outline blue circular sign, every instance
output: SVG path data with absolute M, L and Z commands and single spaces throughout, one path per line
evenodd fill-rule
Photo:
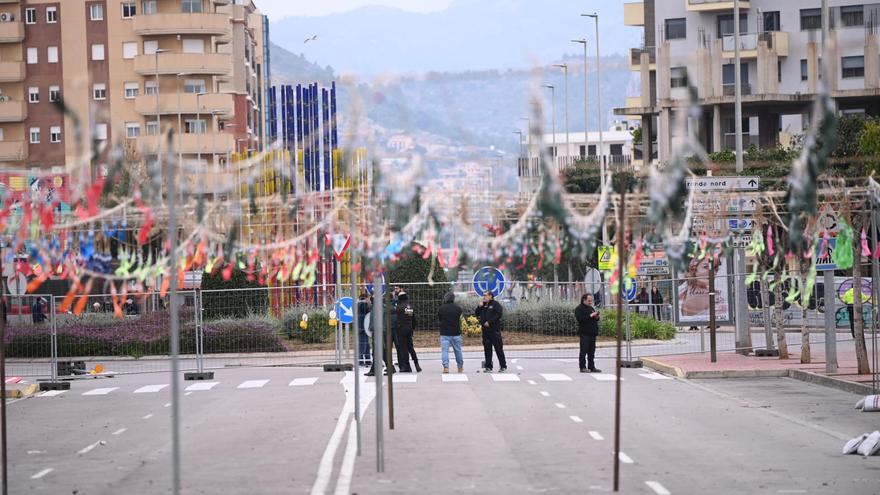
M 344 324 L 351 324 L 354 320 L 354 299 L 351 297 L 342 297 L 336 302 L 335 309 L 338 320 Z
M 623 291 L 627 301 L 631 302 L 635 299 L 637 290 L 637 285 L 635 280 L 630 277 L 626 277 L 623 281 Z
M 503 272 L 494 267 L 486 266 L 476 271 L 473 278 L 473 286 L 476 293 L 481 296 L 487 293 L 491 293 L 493 297 L 497 297 L 504 292 L 506 281 Z
M 384 274 L 381 274 L 380 276 L 381 278 L 382 295 L 383 294 L 387 293 L 387 289 L 388 289 Z M 371 296 L 374 292 L 374 287 L 373 282 L 368 282 L 366 285 L 366 289 Z

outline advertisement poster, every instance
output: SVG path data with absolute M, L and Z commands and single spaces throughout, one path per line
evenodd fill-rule
M 709 278 L 710 264 L 708 256 L 702 259 L 692 258 L 685 273 L 677 273 L 675 306 L 676 322 L 677 326 L 694 325 L 707 325 L 709 321 Z M 731 312 L 732 303 L 730 287 L 729 265 L 727 258 L 720 258 L 714 268 L 715 274 L 715 312 L 716 324 L 730 323 L 732 319 Z

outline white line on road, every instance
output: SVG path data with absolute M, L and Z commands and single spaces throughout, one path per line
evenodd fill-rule
M 185 392 L 184 395 L 187 396 L 191 395 L 192 393 L 192 391 L 187 391 L 189 392 Z
M 511 363 L 516 364 L 518 363 L 518 358 L 516 359 L 511 359 Z
M 305 386 L 309 386 L 314 385 L 317 381 L 319 377 L 309 377 L 307 378 L 297 378 L 293 380 L 289 383 L 289 386 L 294 387 Z
M 54 397 L 62 394 L 67 391 L 63 390 L 50 390 L 41 393 L 36 396 L 41 397 Z
M 657 481 L 646 481 L 646 485 L 652 489 L 657 495 L 671 495 L 671 493 Z
M 270 380 L 249 380 L 240 384 L 237 388 L 242 389 L 261 388 L 267 384 Z
M 629 456 L 622 452 L 619 452 L 619 457 L 620 461 L 626 464 L 632 464 L 634 463 L 633 459 L 629 457 Z
M 417 383 L 418 375 L 412 374 L 395 374 L 393 381 L 397 383 Z
M 601 373 L 594 373 L 589 376 L 591 376 L 598 381 L 615 381 L 617 376 L 613 374 Z M 625 380 L 622 376 L 621 381 Z
M 469 377 L 465 374 L 442 374 L 441 377 L 442 382 L 467 382 Z
M 601 434 L 596 431 L 589 431 L 589 435 L 595 440 L 603 440 L 604 438 Z
M 346 393 L 342 410 L 338 417 L 336 426 L 331 435 L 322 457 L 320 461 L 316 479 L 311 491 L 311 495 L 324 495 L 331 478 L 333 469 L 333 462 L 347 424 L 349 416 L 353 413 L 354 407 L 354 403 L 353 394 Z M 352 373 L 346 372 L 341 382 L 345 382 L 347 377 Z M 351 378 L 353 384 L 354 377 Z
M 550 393 L 546 391 L 540 391 L 540 394 L 545 397 L 550 397 Z
M 186 387 L 185 391 L 205 391 L 210 390 L 220 382 L 198 382 L 200 383 L 195 383 Z
M 105 444 L 107 442 L 101 441 L 97 441 L 85 447 L 77 452 L 77 453 L 81 455 L 85 454 L 89 452 L 98 446 L 101 445 Z
M 672 378 L 668 376 L 659 373 L 649 372 L 647 373 L 642 373 L 638 375 L 642 377 L 653 380 L 671 380 Z
M 556 407 L 561 409 L 565 409 L 567 407 L 562 403 L 558 403 L 558 402 L 554 404 Z
M 569 416 L 571 420 L 575 422 L 576 423 L 582 423 L 583 421 L 579 416 L 571 415 L 573 416 Z
M 171 403 L 165 403 L 163 407 L 167 408 L 171 406 Z
M 353 416 L 349 428 L 349 433 L 346 448 L 340 468 L 335 489 L 335 494 L 340 495 L 348 495 L 352 493 L 350 489 L 353 474 L 357 451 L 356 442 L 356 426 L 355 419 Z M 360 397 L 360 419 L 362 422 L 366 411 L 375 396 L 375 388 L 364 390 Z M 345 387 L 346 395 L 349 396 L 351 391 L 351 387 Z
M 572 378 L 565 374 L 540 374 L 546 381 L 572 381 Z
M 146 420 L 152 418 L 153 416 L 153 414 L 151 413 L 142 417 L 142 419 Z
M 530 385 L 536 385 L 537 383 L 537 382 L 533 380 L 529 380 L 526 382 Z
M 777 491 L 779 492 L 777 493 L 786 494 L 798 494 L 807 493 L 807 490 L 801 489 L 782 489 Z
M 516 375 L 508 374 L 495 374 L 491 375 L 494 382 L 519 382 L 520 378 Z
M 43 454 L 47 453 L 47 451 L 33 450 L 28 450 L 27 453 L 29 455 L 36 455 Z
M 518 365 L 516 367 L 517 370 L 523 370 L 524 368 L 522 366 Z
M 31 479 L 35 479 L 33 480 L 39 479 L 43 477 L 48 474 L 54 470 L 53 468 L 46 468 L 31 476 Z
M 119 435 L 126 431 L 128 429 L 126 428 L 120 428 L 120 429 L 112 433 L 112 435 Z
M 99 388 L 93 389 L 82 394 L 83 395 L 106 395 L 118 389 L 118 387 L 111 387 L 107 388 Z
M 155 385 L 150 385 L 142 387 L 132 392 L 136 394 L 147 393 L 157 393 L 169 385 L 166 384 L 159 384 Z

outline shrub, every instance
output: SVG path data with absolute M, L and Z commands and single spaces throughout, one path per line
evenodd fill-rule
M 204 323 L 204 353 L 237 353 L 260 352 L 280 352 L 285 350 L 279 338 L 279 326 L 278 321 L 268 317 L 252 317 L 243 319 L 225 319 Z
M 482 335 L 482 331 L 477 317 L 472 315 L 468 316 L 462 315 L 460 319 L 461 319 L 461 329 L 463 337 L 478 337 Z
M 651 317 L 634 313 L 630 313 L 630 333 L 632 339 L 652 339 L 667 340 L 671 339 L 675 336 L 676 330 L 673 325 L 655 320 Z M 601 315 L 600 326 L 600 336 L 616 337 L 616 310 L 605 309 L 600 311 Z M 623 336 L 625 337 L 625 327 Z
M 238 269 L 233 269 L 231 278 L 225 282 L 222 277 L 222 270 L 218 270 L 213 274 L 205 273 L 202 282 L 202 301 L 205 319 L 210 319 L 236 317 L 245 317 L 250 314 L 264 314 L 268 312 L 268 291 L 266 287 L 260 285 L 255 281 L 249 281 L 246 273 Z

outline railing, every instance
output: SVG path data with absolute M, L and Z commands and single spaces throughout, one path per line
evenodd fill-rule
M 758 33 L 744 33 L 740 35 L 740 50 L 745 51 L 752 51 L 757 50 L 757 45 L 759 37 Z M 726 35 L 722 37 L 722 51 L 727 52 L 732 52 L 736 50 L 735 35 L 731 34 L 732 35 Z
M 735 96 L 735 90 L 736 84 L 723 84 L 723 96 Z M 750 84 L 746 83 L 740 83 L 741 95 L 750 95 L 751 91 Z
M 649 57 L 649 64 L 656 64 L 656 47 L 643 47 L 641 48 L 634 48 L 630 49 L 630 66 L 636 66 L 640 65 L 641 61 L 641 56 L 643 53 L 647 53 Z

